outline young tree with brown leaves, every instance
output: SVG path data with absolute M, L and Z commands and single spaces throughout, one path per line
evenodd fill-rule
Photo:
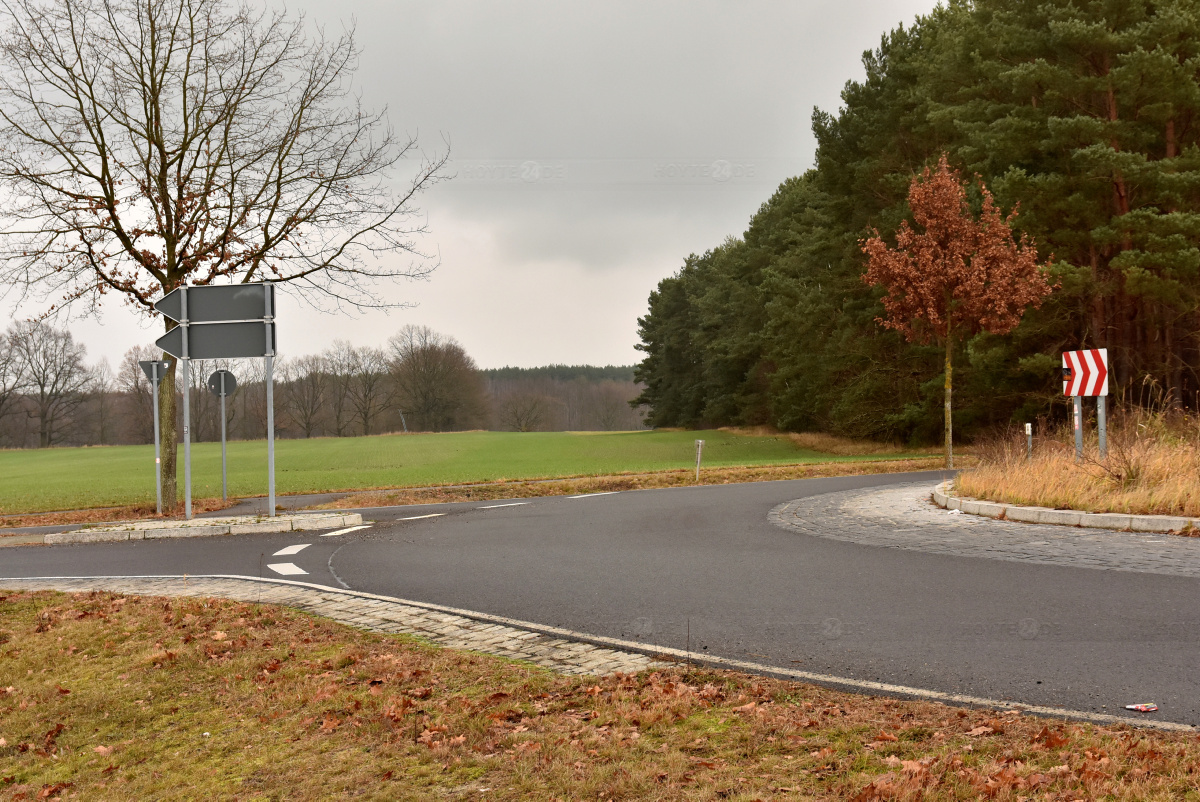
M 967 184 L 942 154 L 935 171 L 927 168 L 910 183 L 908 202 L 919 231 L 903 221 L 896 236 L 897 248 L 889 248 L 877 231 L 859 244 L 868 259 L 864 282 L 888 290 L 882 301 L 887 316 L 876 321 L 903 334 L 909 341 L 937 342 L 945 347 L 944 414 L 946 467 L 953 468 L 952 429 L 952 355 L 955 342 L 982 332 L 1005 335 L 1016 327 L 1028 306 L 1038 307 L 1054 288 L 1043 275 L 1045 265 L 1038 263 L 1035 243 L 1024 234 L 1015 241 L 1012 228 L 1017 215 L 1016 208 L 1006 217 L 1002 216 L 985 184 L 978 182 L 983 207 L 977 218 L 967 199 Z
M 1 0 L 0 7 L 0 214 L 0 290 L 45 297 L 55 305 L 95 305 L 104 294 L 117 294 L 142 313 L 154 315 L 152 302 L 175 287 L 268 280 L 291 282 L 296 292 L 340 304 L 381 306 L 370 286 L 377 279 L 424 276 L 432 265 L 413 242 L 424 226 L 411 202 L 416 194 L 439 179 L 446 158 L 419 159 L 414 139 L 394 136 L 383 113 L 360 108 L 351 81 L 359 53 L 351 30 L 335 38 L 308 35 L 303 18 L 225 0 Z M 175 505 L 175 361 L 160 386 L 164 501 Z

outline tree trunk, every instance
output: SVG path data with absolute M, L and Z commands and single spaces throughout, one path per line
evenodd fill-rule
M 945 362 L 944 407 L 944 422 L 945 460 L 947 469 L 953 469 L 952 424 L 952 355 L 953 339 L 947 326 Z
M 177 416 L 175 382 L 178 361 L 165 353 L 159 358 L 170 361 L 170 365 L 159 385 L 159 417 L 161 452 L 161 463 L 159 467 L 161 472 L 163 512 L 168 515 L 176 510 L 178 503 L 176 476 L 177 472 Z M 174 321 L 166 320 L 166 330 L 169 331 L 177 325 Z

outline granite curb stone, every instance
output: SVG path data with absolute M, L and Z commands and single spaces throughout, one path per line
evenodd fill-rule
M 1169 533 L 1191 528 L 1200 528 L 1200 519 L 1161 515 L 1134 515 L 1123 513 L 1094 513 L 992 502 L 952 495 L 952 481 L 946 481 L 936 486 L 932 492 L 933 501 L 943 509 L 960 510 L 965 513 L 1022 522 L 1155 533 Z
M 17 538 L 0 538 L 0 545 L 63 544 L 109 542 L 149 539 L 216 536 L 330 529 L 361 525 L 363 521 L 359 513 L 337 513 L 330 514 L 281 515 L 274 519 L 245 516 L 233 518 L 206 518 L 189 521 L 143 521 L 80 529 L 74 531 L 22 537 L 16 542 Z

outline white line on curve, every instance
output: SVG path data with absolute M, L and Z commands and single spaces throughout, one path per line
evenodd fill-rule
M 496 508 L 526 505 L 531 502 L 515 502 L 511 503 L 483 506 L 477 507 L 477 509 L 492 509 Z
M 363 525 L 355 526 L 338 530 L 320 535 L 322 537 L 327 537 L 341 535 L 370 527 L 370 524 L 365 524 Z
M 266 566 L 280 575 L 301 575 L 309 573 L 292 563 L 279 563 L 277 564 L 270 564 Z
M 296 554 L 312 544 L 297 544 L 282 549 L 274 553 L 273 556 L 287 556 Z
M 619 493 L 621 491 L 604 491 L 571 496 L 566 497 L 569 499 L 580 499 Z
M 432 514 L 408 517 L 396 519 L 396 520 L 401 521 L 418 520 L 444 516 L 444 513 L 436 513 Z

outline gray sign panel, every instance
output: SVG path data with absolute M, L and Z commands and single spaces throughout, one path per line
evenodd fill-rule
M 155 381 L 153 370 L 153 366 L 157 364 L 157 374 L 160 381 L 165 377 L 166 373 L 169 368 L 171 363 L 167 361 L 139 361 L 139 365 L 145 374 L 148 380 Z
M 247 322 L 219 323 L 189 326 L 188 351 L 187 357 L 193 359 L 209 359 L 262 357 L 267 356 L 265 322 Z M 156 341 L 156 345 L 164 351 L 179 358 L 183 358 L 183 327 L 177 327 Z M 275 323 L 269 325 L 273 353 L 275 349 Z M 189 291 L 189 307 L 191 298 Z
M 272 310 L 274 310 L 274 284 L 255 283 L 217 286 L 196 286 L 187 288 L 188 323 L 196 323 L 253 320 L 265 318 L 266 313 L 266 293 L 270 292 Z M 168 318 L 177 322 L 182 319 L 182 290 L 177 288 L 155 303 L 155 308 Z
M 214 372 L 207 381 L 207 385 L 211 393 L 218 396 L 229 396 L 236 390 L 237 382 L 234 376 L 230 371 L 222 369 Z

